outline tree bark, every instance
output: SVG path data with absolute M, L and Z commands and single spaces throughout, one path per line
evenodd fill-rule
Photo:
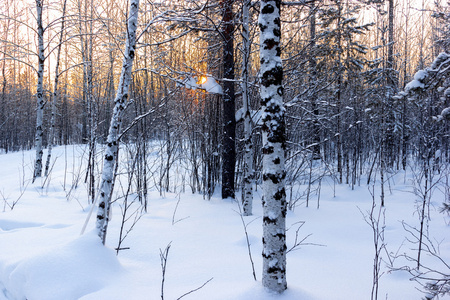
M 386 104 L 388 108 L 386 112 L 387 116 L 386 123 L 386 130 L 385 134 L 386 138 L 385 147 L 385 152 L 386 156 L 382 156 L 387 166 L 392 167 L 396 156 L 395 151 L 396 143 L 394 133 L 395 120 L 395 116 L 392 112 L 390 106 L 391 101 L 392 103 L 392 97 L 396 94 L 397 90 L 397 77 L 394 68 L 394 0 L 388 0 L 388 42 L 387 65 L 387 70 L 386 74 L 387 78 L 387 85 Z
M 282 79 L 283 75 L 280 44 L 281 32 L 280 10 L 281 0 L 271 1 L 261 1 L 259 21 L 260 33 L 260 71 L 261 81 L 260 92 L 263 115 L 262 137 L 263 141 L 263 188 L 264 192 L 263 211 L 263 271 L 262 282 L 264 287 L 273 292 L 281 293 L 287 288 L 286 277 L 286 252 L 285 219 L 286 215 L 285 170 L 285 159 L 286 137 L 285 128 Z
M 105 154 L 103 162 L 103 168 L 99 196 L 99 203 L 97 215 L 97 222 L 96 224 L 97 232 L 104 245 L 107 231 L 109 219 L 110 202 L 112 191 L 115 165 L 117 164 L 119 143 L 119 132 L 122 121 L 123 113 L 127 103 L 133 62 L 135 56 L 136 32 L 138 21 L 139 0 L 131 0 L 130 7 L 130 12 L 127 24 L 127 34 L 126 47 L 124 53 L 123 64 L 119 84 L 114 102 L 114 107 L 108 134 Z
M 223 45 L 223 77 L 224 81 L 223 86 L 223 113 L 222 166 L 222 199 L 235 198 L 235 191 L 234 182 L 236 157 L 235 148 L 235 130 L 236 126 L 235 113 L 235 96 L 234 81 L 235 77 L 234 54 L 234 39 L 233 41 L 234 25 L 232 6 L 235 0 L 222 0 L 221 5 L 223 16 L 223 27 L 222 31 Z
M 37 89 L 36 96 L 37 102 L 36 121 L 35 144 L 36 151 L 35 168 L 34 172 L 33 181 L 42 175 L 43 139 L 43 117 L 45 104 L 43 92 L 44 63 L 45 62 L 44 47 L 44 31 L 42 21 L 43 0 L 36 0 L 37 18 L 38 47 L 38 61 L 37 84 Z
M 342 46 L 342 30 L 341 26 L 342 20 L 342 7 L 340 1 L 336 1 L 338 8 L 338 22 L 337 26 L 338 30 L 337 34 L 338 62 L 337 95 L 337 104 L 336 102 L 337 110 L 337 133 L 338 131 L 337 140 L 337 165 L 339 176 L 339 183 L 342 184 L 343 182 L 343 165 L 342 127 L 341 113 L 342 111 L 342 98 L 343 82 L 342 84 L 343 74 L 344 70 L 342 64 L 342 55 L 343 51 Z
M 243 107 L 244 113 L 244 142 L 245 146 L 244 153 L 244 170 L 242 191 L 243 199 L 242 198 L 243 206 L 243 215 L 247 216 L 252 215 L 253 189 L 254 178 L 253 161 L 252 134 L 252 125 L 251 114 L 249 105 L 248 84 L 248 71 L 250 52 L 249 29 L 249 8 L 251 4 L 251 0 L 245 0 L 243 4 L 242 46 L 243 53 L 242 74 Z
M 316 45 L 316 7 L 312 4 L 310 11 L 310 47 L 309 62 L 310 70 L 309 83 L 309 87 L 311 90 L 311 106 L 314 120 L 313 121 L 313 141 L 314 145 L 312 148 L 312 159 L 316 160 L 321 159 L 320 146 L 320 130 L 318 118 L 319 118 L 319 112 L 317 95 L 314 91 L 317 79 Z

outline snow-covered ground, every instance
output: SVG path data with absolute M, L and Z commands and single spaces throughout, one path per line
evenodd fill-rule
M 83 169 L 78 169 L 80 146 L 55 148 L 55 162 L 50 178 L 31 183 L 33 152 L 22 152 L 0 155 L 0 291 L 0 299 L 57 300 L 83 299 L 98 300 L 161 299 L 162 276 L 160 256 L 169 244 L 164 285 L 164 299 L 232 299 L 241 300 L 258 299 L 309 300 L 313 299 L 328 300 L 370 299 L 371 293 L 374 252 L 373 231 L 364 219 L 372 205 L 372 198 L 367 186 L 356 187 L 353 191 L 346 185 L 337 185 L 334 193 L 332 180 L 323 180 L 320 198 L 320 209 L 316 208 L 317 194 L 310 201 L 309 208 L 301 205 L 288 212 L 287 223 L 288 250 L 293 245 L 297 230 L 299 239 L 307 238 L 301 246 L 288 253 L 287 280 L 289 289 L 281 296 L 270 295 L 261 287 L 262 213 L 260 202 L 260 186 L 256 192 L 253 216 L 242 218 L 247 228 L 257 280 L 253 278 L 244 228 L 237 203 L 221 200 L 217 194 L 209 201 L 198 194 L 182 193 L 175 194 L 167 193 L 162 197 L 155 191 L 149 195 L 148 212 L 141 217 L 120 247 L 126 248 L 116 255 L 122 215 L 118 200 L 113 206 L 113 216 L 108 231 L 106 247 L 102 246 L 94 230 L 95 223 L 92 217 L 84 235 L 80 234 L 89 210 Z M 387 251 L 382 252 L 381 270 L 383 274 L 379 283 L 379 299 L 421 299 L 420 284 L 410 280 L 410 274 L 401 271 L 391 272 L 385 263 L 389 260 L 387 253 L 415 255 L 417 246 L 407 241 L 406 237 L 411 237 L 402 226 L 402 221 L 418 229 L 417 196 L 413 195 L 410 178 L 401 172 L 390 179 L 390 191 L 387 185 L 384 235 Z M 439 249 L 441 258 L 448 263 L 450 258 L 449 216 L 438 212 L 443 199 L 442 188 L 434 193 L 430 208 L 429 237 Z M 443 268 L 437 261 L 424 254 L 423 262 L 434 268 Z M 81 173 L 78 188 L 71 189 L 72 181 Z M 400 258 L 394 262 L 398 268 L 408 264 Z M 380 187 L 375 187 L 377 203 Z M 17 200 L 13 210 L 8 207 Z

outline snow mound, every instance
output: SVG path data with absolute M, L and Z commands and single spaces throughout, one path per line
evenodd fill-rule
M 122 268 L 117 259 L 113 250 L 103 246 L 94 231 L 82 236 L 62 246 L 56 247 L 50 251 L 26 258 L 7 268 L 10 272 L 3 280 L 3 293 L 14 299 L 45 300 L 78 299 L 83 296 L 101 289 L 121 273 Z
M 424 80 L 428 77 L 428 73 L 424 70 L 420 70 L 414 75 L 414 79 L 406 85 L 405 90 L 406 91 L 412 91 L 420 89 L 424 89 L 425 87 Z
M 222 95 L 223 93 L 222 87 L 220 85 L 216 80 L 214 77 L 207 75 L 206 76 L 202 76 L 195 78 L 191 77 L 187 77 L 183 82 L 183 85 L 185 88 L 194 90 L 199 89 L 206 91 L 208 93 L 213 94 L 217 94 Z
M 205 81 L 201 83 L 199 88 L 204 90 L 209 93 L 213 94 L 217 94 L 222 95 L 223 93 L 222 87 L 221 87 L 213 77 L 209 76 L 207 76 Z
M 443 109 L 441 113 L 441 116 L 445 119 L 449 120 L 450 122 L 450 107 L 446 107 L 448 108 Z

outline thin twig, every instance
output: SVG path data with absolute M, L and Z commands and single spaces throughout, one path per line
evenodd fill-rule
M 178 298 L 176 299 L 178 300 L 188 295 L 201 289 L 202 288 L 211 281 L 213 280 L 213 277 L 211 278 L 204 283 L 199 287 L 188 292 L 184 294 Z
M 248 253 L 252 268 L 252 272 L 254 280 L 257 281 L 256 273 L 254 265 L 254 262 L 252 258 L 251 249 L 251 245 L 248 234 L 247 227 L 250 224 L 254 221 L 260 217 L 256 218 L 255 218 L 247 224 L 245 222 L 243 216 L 241 205 L 239 201 L 236 202 L 238 202 L 239 212 L 240 218 L 244 228 L 244 232 L 246 237 L 246 241 L 247 245 Z
M 164 300 L 164 290 L 165 276 L 167 264 L 168 256 L 171 245 L 171 241 L 166 247 L 164 251 L 163 252 L 160 248 L 160 256 L 162 273 L 161 288 L 161 300 Z

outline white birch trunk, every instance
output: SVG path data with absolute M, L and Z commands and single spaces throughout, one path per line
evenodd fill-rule
M 261 104 L 263 112 L 262 118 L 263 122 L 262 130 L 263 134 L 263 189 L 264 193 L 263 210 L 263 269 L 262 282 L 264 287 L 273 292 L 281 293 L 287 288 L 286 277 L 286 253 L 285 218 L 286 214 L 285 171 L 285 129 L 282 79 L 283 75 L 280 44 L 281 31 L 280 26 L 280 8 L 281 0 L 270 1 L 262 0 L 260 8 L 259 24 L 260 30 L 260 58 L 261 64 L 260 68 L 261 84 L 260 88 Z
M 124 53 L 123 65 L 118 88 L 114 102 L 115 103 L 110 124 L 105 154 L 103 162 L 103 168 L 99 194 L 99 202 L 96 226 L 98 234 L 104 245 L 105 243 L 106 235 L 109 218 L 110 201 L 112 190 L 114 175 L 115 164 L 117 163 L 117 159 L 119 143 L 119 132 L 122 121 L 123 112 L 126 106 L 131 78 L 131 72 L 135 55 L 136 35 L 138 20 L 139 0 L 131 0 L 130 7 L 130 11 L 127 26 L 127 34 L 126 47 Z
M 242 77 L 243 81 L 242 85 L 243 95 L 244 123 L 244 145 L 245 143 L 244 156 L 243 195 L 242 199 L 243 205 L 243 215 L 246 216 L 252 215 L 253 189 L 254 176 L 253 163 L 252 134 L 251 112 L 250 112 L 248 90 L 248 71 L 250 52 L 249 29 L 249 8 L 251 4 L 251 0 L 245 0 L 243 4 L 243 24 L 242 24 L 243 54 Z
M 36 178 L 41 177 L 42 173 L 43 141 L 43 116 L 45 103 L 44 99 L 43 90 L 44 62 L 45 62 L 44 49 L 44 31 L 42 22 L 42 18 L 43 0 L 36 0 L 37 18 L 38 47 L 38 56 L 37 89 L 36 95 L 37 101 L 36 124 L 35 142 L 36 154 L 34 174 L 33 179 L 33 183 Z

